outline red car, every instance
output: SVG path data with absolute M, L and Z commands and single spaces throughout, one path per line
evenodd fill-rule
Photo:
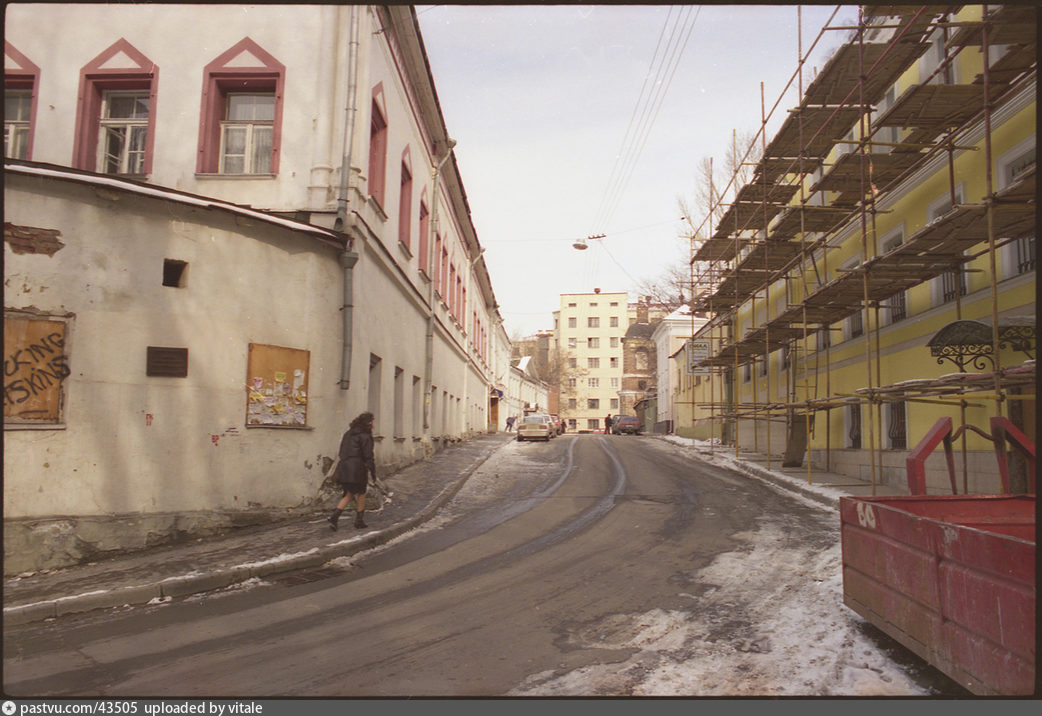
M 565 426 L 559 415 L 551 414 L 550 417 L 553 422 L 555 426 L 556 434 L 559 435 L 564 434 L 565 430 Z

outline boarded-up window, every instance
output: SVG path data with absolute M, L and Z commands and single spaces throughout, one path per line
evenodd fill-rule
M 308 391 L 309 351 L 261 344 L 250 344 L 247 375 L 247 426 L 304 427 L 307 423 L 307 401 Z
M 63 382 L 70 374 L 65 347 L 66 325 L 64 321 L 32 316 L 22 316 L 7 312 L 4 321 L 4 424 L 57 424 L 62 422 Z

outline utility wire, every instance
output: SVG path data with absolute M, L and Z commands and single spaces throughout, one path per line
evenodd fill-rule
M 524 243 L 528 244 L 538 242 L 565 242 L 572 243 L 582 237 L 572 237 L 568 238 L 540 238 L 502 239 L 492 239 L 481 242 L 484 246 L 489 246 L 504 243 Z M 613 230 L 612 236 L 674 223 L 678 221 L 683 221 L 685 217 L 679 217 L 679 218 L 647 225 L 614 231 Z
M 653 76 L 650 68 L 633 113 L 605 193 L 596 216 L 595 226 L 604 227 L 610 220 L 629 181 L 668 91 L 701 10 L 699 5 L 691 20 L 691 8 L 687 6 L 685 15 L 672 18 L 672 6 L 663 26 L 651 64 L 654 69 L 667 30 L 672 23 L 665 49 L 654 72 L 653 89 L 642 109 L 648 77 Z M 640 116 L 635 126 L 634 121 L 640 110 Z
M 654 53 L 639 94 L 631 114 L 620 148 L 615 157 L 615 163 L 609 176 L 608 189 L 610 190 L 617 179 L 619 167 L 623 159 L 627 154 L 630 143 L 630 136 L 635 126 L 634 122 L 637 116 L 647 88 L 649 79 L 654 75 L 652 71 L 673 12 L 674 7 L 670 6 L 658 39 Z M 610 191 L 606 191 L 603 197 L 595 215 L 595 225 L 607 208 L 607 201 Z
M 647 122 L 645 130 L 642 134 L 640 144 L 635 153 L 632 154 L 625 176 L 617 188 L 607 215 L 604 219 L 602 225 L 607 225 L 610 221 L 621 200 L 623 193 L 630 181 L 649 137 L 653 126 L 661 110 L 666 94 L 679 66 L 679 62 L 687 45 L 694 27 L 694 20 L 686 28 L 682 46 L 678 36 L 678 44 L 674 46 L 674 53 L 671 59 L 672 68 L 666 82 L 660 85 L 654 109 Z M 700 5 L 696 11 L 696 19 L 701 7 Z M 681 30 L 681 35 L 685 31 Z

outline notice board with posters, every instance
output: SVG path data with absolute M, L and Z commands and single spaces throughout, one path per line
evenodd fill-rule
M 306 350 L 250 343 L 247 372 L 247 426 L 286 427 L 307 427 L 308 377 L 310 352 Z
M 4 425 L 60 424 L 62 420 L 63 394 L 63 383 L 70 374 L 65 346 L 67 325 L 65 321 L 47 317 L 20 314 L 4 311 Z

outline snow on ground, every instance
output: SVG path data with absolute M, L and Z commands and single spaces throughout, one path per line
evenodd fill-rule
M 702 461 L 715 466 L 734 470 L 757 477 L 769 474 L 774 481 L 790 484 L 804 492 L 810 492 L 818 495 L 837 505 L 839 497 L 847 493 L 826 485 L 816 484 L 800 477 L 774 469 L 768 470 L 762 465 L 754 464 L 735 456 L 734 449 L 701 440 L 684 438 L 673 435 L 663 435 L 656 438 L 675 445 L 693 450 Z M 799 499 L 799 495 L 790 492 L 789 494 Z
M 652 610 L 642 614 L 616 615 L 592 631 L 588 648 L 634 648 L 634 654 L 624 662 L 586 667 L 564 673 L 550 671 L 532 675 L 508 696 L 916 696 L 929 694 L 857 629 L 861 619 L 841 603 L 841 550 L 838 544 L 823 551 L 790 540 L 784 524 L 766 519 L 756 532 L 747 534 L 748 550 L 726 553 L 694 575 L 701 593 L 687 610 Z
M 792 536 L 792 527 L 766 515 L 745 537 L 745 548 L 720 555 L 707 567 L 692 574 L 695 582 L 680 594 L 691 599 L 691 609 L 675 610 L 654 609 L 642 614 L 615 615 L 589 631 L 590 642 L 574 646 L 592 648 L 633 648 L 634 654 L 624 662 L 585 667 L 564 673 L 554 670 L 532 675 L 508 695 L 517 696 L 920 696 L 930 694 L 861 631 L 862 619 L 842 603 L 842 558 L 838 523 L 834 526 L 835 538 L 826 549 Z M 668 436 L 667 442 L 692 449 L 707 463 L 756 475 L 766 472 L 760 466 L 752 473 L 731 451 L 705 442 Z M 834 500 L 842 493 L 833 488 L 802 482 L 799 486 Z M 833 511 L 821 503 L 794 493 L 786 493 L 820 510 Z M 792 483 L 798 478 L 771 470 L 773 478 Z

